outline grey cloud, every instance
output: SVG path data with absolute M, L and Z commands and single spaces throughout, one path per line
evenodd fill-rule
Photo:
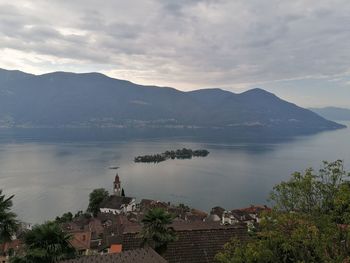
M 177 18 L 185 16 L 184 10 L 185 10 L 194 6 L 201 3 L 209 3 L 213 1 L 211 0 L 179 0 L 175 1 L 169 0 L 160 0 L 158 1 L 164 11 L 163 15 L 167 15 L 174 16 Z
M 264 83 L 284 79 L 289 79 L 323 75 L 328 76 L 350 72 L 350 54 L 348 46 L 350 42 L 350 2 L 346 0 L 336 0 L 331 3 L 325 0 L 295 1 L 280 1 L 240 0 L 236 1 L 184 0 L 111 1 L 78 0 L 74 1 L 37 1 L 13 0 L 10 4 L 2 5 L 0 0 L 0 38 L 0 50 L 10 49 L 55 57 L 57 61 L 68 58 L 74 64 L 99 65 L 95 71 L 102 71 L 111 69 L 129 71 L 137 78 L 142 75 L 142 79 L 157 84 L 169 83 L 174 86 L 186 83 L 196 86 L 226 86 L 238 83 Z M 29 3 L 29 7 L 23 7 L 25 3 Z

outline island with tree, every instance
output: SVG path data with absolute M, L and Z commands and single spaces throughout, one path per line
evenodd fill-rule
M 185 148 L 182 149 L 166 151 L 165 152 L 160 154 L 148 155 L 138 156 L 134 158 L 134 162 L 139 163 L 157 163 L 165 161 L 169 159 L 190 159 L 193 157 L 204 157 L 208 156 L 209 152 L 209 151 L 204 149 L 196 150 L 189 149 Z

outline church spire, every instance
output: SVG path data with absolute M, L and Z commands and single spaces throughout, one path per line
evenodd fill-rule
M 113 189 L 114 195 L 119 196 L 121 196 L 121 186 L 120 179 L 118 173 L 117 173 L 115 177 L 114 184 L 113 182 L 114 187 L 114 191 Z

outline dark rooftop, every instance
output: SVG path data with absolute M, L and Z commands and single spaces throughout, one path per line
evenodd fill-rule
M 138 248 L 140 249 L 131 250 L 119 253 L 103 255 L 86 256 L 76 259 L 64 261 L 61 261 L 61 263 L 166 263 L 167 261 L 158 254 L 151 248 Z
M 176 231 L 185 231 L 185 230 L 189 231 L 194 230 L 215 229 L 224 229 L 232 227 L 232 226 L 221 225 L 219 222 L 213 222 L 193 221 L 174 221 L 173 223 L 168 226 L 171 227 Z M 128 222 L 130 223 L 125 224 L 123 234 L 129 233 L 139 233 L 142 229 L 142 224 Z
M 100 206 L 102 208 L 119 209 L 121 209 L 122 205 L 125 205 L 130 204 L 133 199 L 134 198 L 129 197 L 125 197 L 121 196 L 111 195 L 105 201 L 104 200 Z
M 222 250 L 225 244 L 235 237 L 241 240 L 247 239 L 247 228 L 241 225 L 231 226 L 227 226 L 213 225 L 211 228 L 209 225 L 205 226 L 196 225 L 190 226 L 177 226 L 178 229 L 184 229 L 182 230 L 175 230 L 179 240 L 169 244 L 164 257 L 170 263 L 208 263 L 215 262 L 214 258 L 217 253 Z M 140 247 L 141 241 L 138 233 L 127 233 L 123 235 L 123 250 L 128 250 Z

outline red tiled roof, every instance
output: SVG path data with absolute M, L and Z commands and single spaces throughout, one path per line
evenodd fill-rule
M 70 244 L 77 250 L 85 250 L 90 248 L 91 238 L 91 232 L 89 231 L 83 231 L 79 232 L 76 232 L 71 234 L 72 236 L 70 240 Z
M 113 244 L 110 246 L 109 253 L 121 253 L 122 251 L 122 245 L 120 244 Z

